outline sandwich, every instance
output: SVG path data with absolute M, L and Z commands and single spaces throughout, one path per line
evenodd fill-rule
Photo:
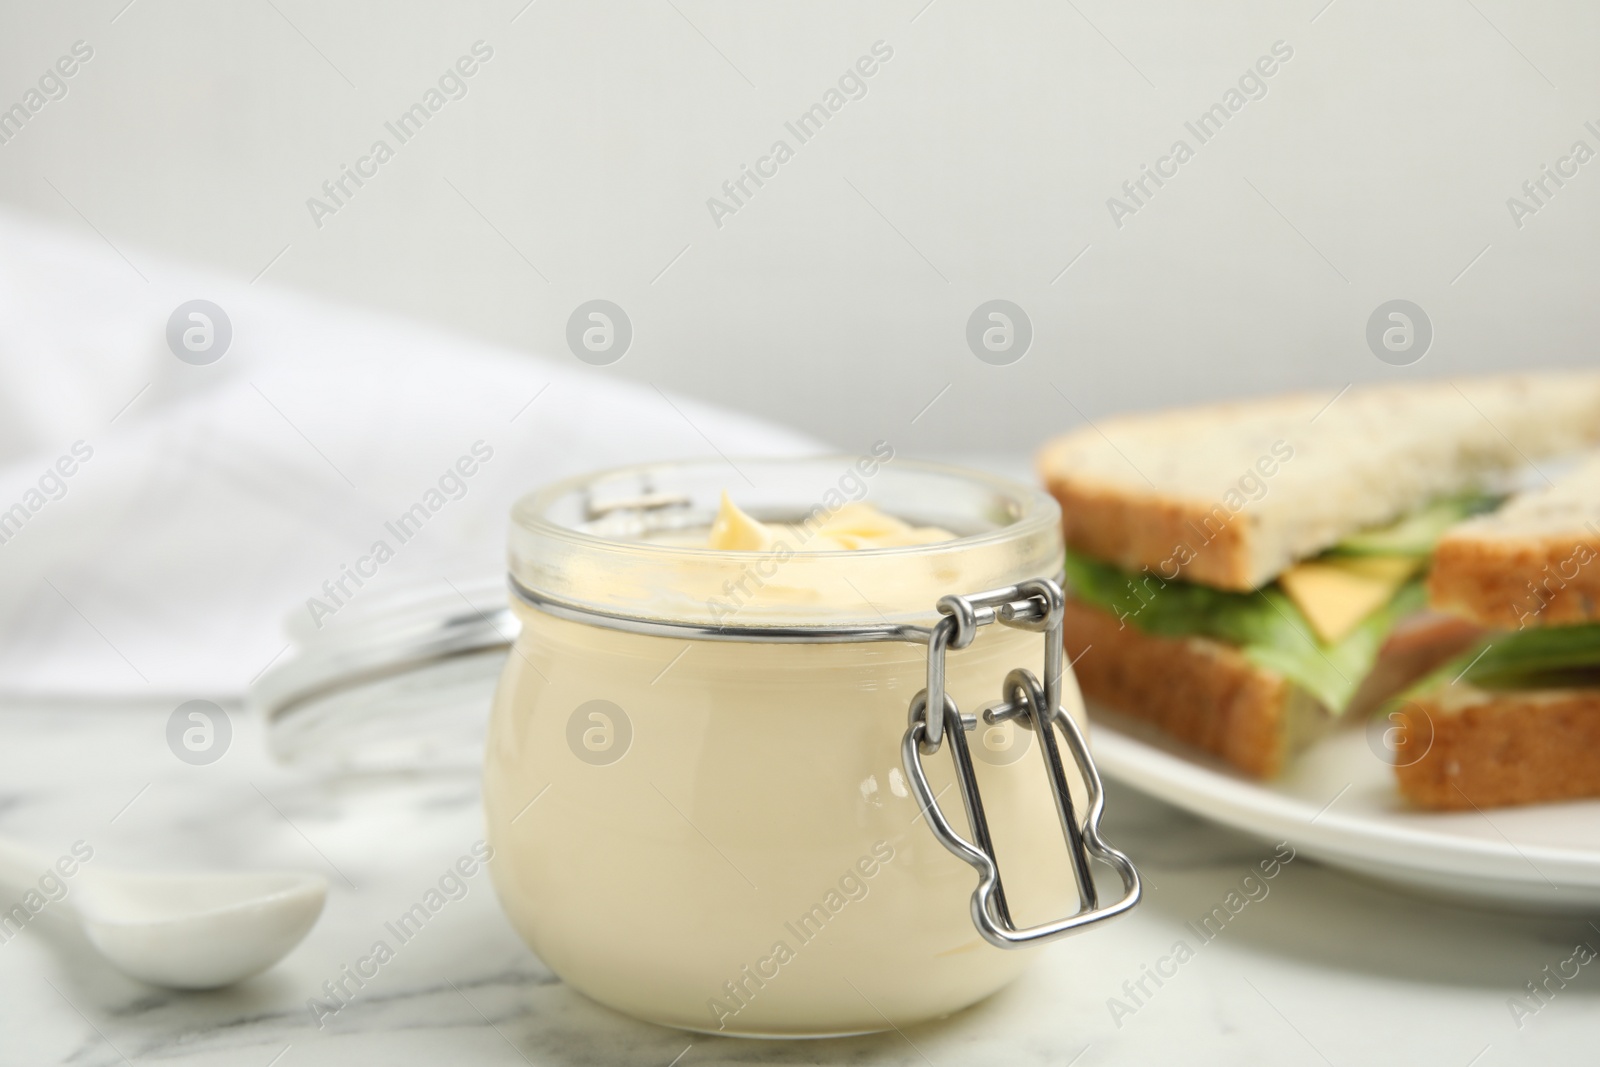
M 1436 543 L 1447 529 L 1495 506 L 1508 479 L 1531 459 L 1571 451 L 1600 438 L 1600 373 L 1571 373 L 1348 389 L 1336 396 L 1303 394 L 1116 418 L 1086 425 L 1047 444 L 1038 457 L 1039 474 L 1062 508 L 1067 555 L 1066 650 L 1085 696 L 1254 777 L 1275 776 L 1291 756 L 1353 710 L 1366 711 L 1464 649 L 1479 633 L 1471 624 L 1427 616 L 1426 578 Z M 1385 647 L 1395 652 L 1378 670 Z
M 1433 606 L 1488 629 L 1483 638 L 1393 702 L 1389 716 L 1398 741 L 1395 767 L 1401 794 L 1419 806 L 1432 809 L 1469 809 L 1600 796 L 1600 454 L 1541 487 L 1516 496 L 1496 513 L 1472 519 L 1445 533 L 1437 547 L 1427 589 Z

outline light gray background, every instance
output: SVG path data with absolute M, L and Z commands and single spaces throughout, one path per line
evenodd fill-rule
M 9 106 L 78 38 L 96 50 L 69 88 L 0 149 L 0 201 L 105 238 L 130 258 L 169 256 L 438 322 L 534 351 L 563 352 L 566 317 L 581 302 L 601 296 L 627 308 L 636 331 L 632 351 L 607 370 L 780 418 L 847 447 L 889 432 L 906 452 L 1020 451 L 1087 414 L 1305 386 L 1332 394 L 1350 382 L 1593 362 L 1600 160 L 1592 162 L 1519 230 L 1505 201 L 1580 138 L 1600 150 L 1583 121 L 1600 118 L 1600 8 L 1582 2 L 1486 0 L 1109 3 L 840 2 L 785 5 L 655 0 L 635 3 L 246 0 L 119 0 L 45 5 L 8 0 L 0 9 L 0 107 Z M 470 85 L 319 231 L 304 204 L 480 38 L 496 51 Z M 880 38 L 894 59 L 734 217 L 715 227 L 705 201 L 770 143 Z M 1295 58 L 1135 216 L 1114 227 L 1105 200 L 1186 132 L 1183 128 L 1280 39 Z M 1400 296 L 1420 303 L 1436 326 L 1432 351 L 1414 367 L 1384 366 L 1365 347 L 1365 320 L 1378 304 Z M 1014 366 L 985 366 L 965 346 L 967 315 L 991 298 L 1013 299 L 1033 317 L 1034 348 Z

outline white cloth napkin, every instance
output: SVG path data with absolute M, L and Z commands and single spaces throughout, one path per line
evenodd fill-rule
M 284 622 L 293 612 L 310 618 L 308 603 L 350 567 L 377 572 L 359 587 L 345 579 L 346 605 L 447 576 L 467 582 L 501 572 L 508 507 L 519 494 L 560 477 L 624 463 L 676 457 L 798 454 L 817 446 L 797 433 L 625 380 L 567 355 L 540 357 L 465 339 L 407 321 L 326 305 L 313 299 L 164 265 L 140 254 L 137 270 L 103 242 L 0 215 L 0 695 L 232 699 L 285 648 Z M 234 336 L 224 357 L 205 367 L 181 362 L 167 346 L 167 322 L 175 308 L 199 297 L 225 310 Z M 386 526 L 421 502 L 429 514 L 404 544 Z M 380 539 L 394 551 L 392 560 L 360 562 Z

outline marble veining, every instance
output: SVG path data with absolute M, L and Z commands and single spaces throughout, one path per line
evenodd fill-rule
M 173 758 L 162 738 L 167 707 L 52 704 L 0 709 L 0 831 L 50 852 L 83 838 L 107 867 L 282 867 L 320 871 L 331 882 L 327 910 L 307 940 L 274 970 L 231 989 L 195 995 L 151 989 L 109 970 L 72 926 L 47 910 L 0 948 L 0 1064 L 343 1065 L 460 1063 L 566 1065 L 846 1064 L 1021 1065 L 1328 1063 L 1533 1064 L 1587 1055 L 1600 1014 L 1600 971 L 1584 971 L 1520 1026 L 1507 1002 L 1584 938 L 1600 944 L 1600 933 L 1580 919 L 1473 911 L 1395 892 L 1296 858 L 1213 938 L 1198 937 L 1195 924 L 1273 851 L 1273 844 L 1231 833 L 1113 785 L 1104 828 L 1147 874 L 1147 901 L 1130 917 L 1087 936 L 1043 950 L 1029 976 L 982 1004 L 948 1019 L 899 1032 L 830 1041 L 760 1042 L 681 1033 L 626 1019 L 578 995 L 558 980 L 511 932 L 481 871 L 335 1013 L 319 1020 L 306 1005 L 341 968 L 387 935 L 386 926 L 482 835 L 476 780 L 460 772 L 336 775 L 273 765 L 265 756 L 258 725 L 235 710 L 233 747 L 217 764 L 194 768 Z

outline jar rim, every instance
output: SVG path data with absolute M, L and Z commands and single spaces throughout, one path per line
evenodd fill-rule
M 836 462 L 847 466 L 859 458 L 842 452 L 788 457 L 696 458 L 621 465 L 566 478 L 523 494 L 511 504 L 511 522 L 530 533 L 548 535 L 597 548 L 636 550 L 652 555 L 707 558 L 764 556 L 762 551 L 724 549 L 607 537 L 550 520 L 546 515 L 551 505 L 583 488 L 609 479 L 703 466 L 728 466 L 737 477 L 743 466 L 782 465 Z M 1060 524 L 1059 504 L 1045 489 L 1005 476 L 940 462 L 894 459 L 892 468 L 945 477 L 1007 493 L 1020 510 L 1013 521 L 994 529 L 927 544 L 845 550 L 852 556 L 869 557 L 928 555 L 1015 537 L 1037 528 Z M 797 550 L 792 555 L 818 557 L 841 554 L 839 549 Z
M 974 593 L 1060 573 L 1063 548 L 1059 505 L 1046 491 L 1010 478 L 939 463 L 898 459 L 885 441 L 870 454 L 692 460 L 635 464 L 562 480 L 523 496 L 512 507 L 508 560 L 511 579 L 538 599 L 607 615 L 681 622 L 700 627 L 842 626 L 915 623 L 937 617 L 936 602 L 944 593 Z M 930 544 L 853 550 L 803 550 L 815 527 L 848 503 L 864 500 L 917 525 L 945 527 L 959 536 Z M 788 523 L 803 514 L 795 537 L 778 536 L 771 551 L 728 550 L 643 539 L 664 533 L 676 535 L 709 527 L 722 491 L 741 476 L 750 485 L 742 505 L 759 519 Z

